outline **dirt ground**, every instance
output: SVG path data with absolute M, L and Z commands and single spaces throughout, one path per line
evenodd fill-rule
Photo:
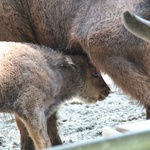
M 141 120 L 145 120 L 145 109 L 141 106 L 134 100 L 128 96 L 124 95 L 119 89 L 118 90 L 108 76 L 104 76 L 105 81 L 107 82 L 110 87 L 112 91 L 112 92 L 105 100 L 101 102 L 97 102 L 96 104 L 83 104 L 77 100 L 79 99 L 77 98 L 76 98 L 72 101 L 68 102 L 61 106 L 59 111 L 58 114 L 58 122 L 59 132 L 61 137 L 64 144 L 77 142 L 79 141 L 97 138 L 101 136 L 102 128 L 107 126 L 110 127 L 114 127 L 120 124 L 124 124 L 130 122 L 136 122 Z M 19 132 L 16 126 L 15 121 L 12 117 L 8 116 L 3 117 L 3 114 L 0 114 L 1 119 L 0 120 L 0 150 L 20 150 L 20 147 Z M 2 118 L 6 118 L 5 120 Z

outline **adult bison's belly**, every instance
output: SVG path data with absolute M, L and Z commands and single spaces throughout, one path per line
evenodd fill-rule
M 84 12 L 87 10 L 91 3 L 91 0 L 89 0 L 86 2 L 83 0 L 78 1 L 70 0 L 66 0 L 65 2 L 61 0 L 56 0 L 58 1 L 52 0 L 47 1 L 45 0 L 24 0 L 20 1 L 10 0 L 0 0 L 0 41 L 6 41 L 25 42 L 29 42 L 48 46 L 54 49 L 58 49 L 70 53 L 70 49 L 72 49 L 71 53 L 79 53 L 83 52 L 80 44 L 76 38 L 76 43 L 71 43 L 71 35 L 70 33 L 74 27 L 76 23 L 75 22 L 80 18 L 79 14 L 84 16 Z

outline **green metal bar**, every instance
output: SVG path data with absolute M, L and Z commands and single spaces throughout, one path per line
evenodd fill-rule
M 87 142 L 77 143 L 60 146 L 57 146 L 46 150 L 150 150 L 150 130 L 145 130 L 147 131 L 132 133 L 125 133 L 121 135 L 110 138 L 100 139 L 95 140 L 91 140 Z

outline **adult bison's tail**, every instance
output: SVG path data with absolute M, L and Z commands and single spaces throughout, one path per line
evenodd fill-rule
M 131 12 L 125 11 L 122 15 L 122 22 L 126 29 L 133 34 L 138 37 L 144 40 L 145 41 L 146 41 L 150 42 L 150 21 L 148 21 L 136 15 L 129 13 Z

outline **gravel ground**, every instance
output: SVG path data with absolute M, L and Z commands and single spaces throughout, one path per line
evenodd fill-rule
M 126 124 L 124 123 L 134 122 L 142 120 L 145 120 L 145 109 L 141 106 L 135 101 L 131 98 L 123 94 L 119 89 L 115 88 L 115 87 L 111 80 L 106 76 L 104 76 L 105 81 L 106 81 L 112 90 L 112 92 L 105 100 L 101 102 L 97 102 L 96 104 L 83 104 L 79 102 L 77 98 L 72 101 L 61 106 L 58 115 L 59 118 L 58 121 L 60 135 L 64 143 L 64 144 L 76 142 L 84 140 L 93 139 L 97 138 L 101 136 L 101 129 L 106 126 L 110 127 L 114 127 L 120 124 Z M 0 150 L 20 150 L 19 145 L 19 132 L 17 128 L 14 120 L 10 117 L 7 118 L 7 122 L 3 120 L 3 114 L 0 114 L 1 115 L 0 126 Z

